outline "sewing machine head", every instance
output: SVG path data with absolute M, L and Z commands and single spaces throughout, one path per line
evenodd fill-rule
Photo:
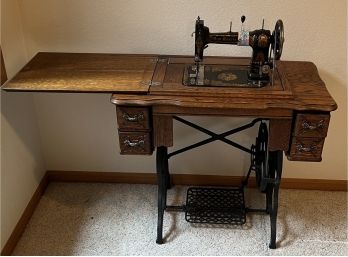
M 247 71 L 245 72 L 238 70 L 231 78 L 239 78 L 238 83 L 230 83 L 231 86 L 236 85 L 240 86 L 261 87 L 271 82 L 272 82 L 272 72 L 275 66 L 275 61 L 280 59 L 282 52 L 284 37 L 284 33 L 283 22 L 280 20 L 277 21 L 273 32 L 264 29 L 264 21 L 262 24 L 262 28 L 254 31 L 248 31 L 244 30 L 244 26 L 245 16 L 241 16 L 241 20 L 242 24 L 240 32 L 231 32 L 232 22 L 230 25 L 230 31 L 219 33 L 211 33 L 208 27 L 204 26 L 204 21 L 197 17 L 194 35 L 195 33 L 195 64 L 187 68 L 186 71 L 184 83 L 186 85 L 208 85 L 207 81 L 211 82 L 212 80 L 208 78 L 209 76 L 205 70 L 206 67 L 203 64 L 203 57 L 204 49 L 208 47 L 208 44 L 228 44 L 242 46 L 248 46 L 252 47 L 252 54 L 250 64 Z M 213 77 L 220 76 L 212 74 Z M 217 84 L 221 86 L 221 82 Z

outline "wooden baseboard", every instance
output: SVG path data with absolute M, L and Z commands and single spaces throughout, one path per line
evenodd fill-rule
M 307 179 L 287 178 L 283 178 L 281 184 L 281 188 L 292 189 L 299 189 L 312 190 L 333 191 L 348 191 L 348 181 L 346 180 L 336 180 L 314 179 Z
M 1 255 L 11 255 L 34 211 L 49 183 L 50 182 L 74 182 L 109 183 L 149 184 L 156 184 L 157 182 L 156 174 L 152 173 L 127 173 L 105 172 L 66 171 L 47 171 L 24 211 L 14 230 L 5 245 L 1 252 Z M 206 185 L 217 186 L 238 186 L 243 178 L 239 176 L 193 175 L 191 174 L 171 174 L 173 185 L 189 185 L 202 186 Z M 335 191 L 347 191 L 348 184 L 346 180 L 331 180 L 309 179 L 303 179 L 283 178 L 281 184 L 281 188 L 292 189 L 328 190 Z M 255 187 L 256 183 L 254 178 L 250 178 L 249 187 Z
M 156 184 L 157 179 L 155 173 L 124 173 L 104 172 L 64 171 L 48 171 L 49 181 L 72 182 L 88 182 L 111 183 L 147 184 Z M 243 178 L 239 176 L 227 176 L 205 175 L 179 174 L 172 174 L 171 177 L 174 185 L 188 185 L 201 186 L 205 185 L 218 186 L 238 186 Z M 333 191 L 347 191 L 348 184 L 346 180 L 333 180 L 311 179 L 282 178 L 281 188 L 288 189 L 328 190 Z M 256 183 L 254 178 L 250 178 L 249 187 L 255 187 Z
M 6 243 L 1 251 L 1 255 L 3 256 L 7 256 L 11 255 L 20 238 L 24 231 L 26 226 L 31 218 L 39 202 L 47 187 L 49 183 L 48 173 L 46 173 L 40 182 L 37 188 L 25 209 L 14 229 Z

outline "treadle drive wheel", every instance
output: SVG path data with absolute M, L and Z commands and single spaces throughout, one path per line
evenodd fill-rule
M 255 152 L 255 170 L 257 186 L 258 186 L 261 192 L 266 192 L 267 187 L 267 183 L 266 179 L 269 177 L 268 160 L 268 131 L 266 123 L 262 122 L 259 127 L 258 135 L 256 139 Z
M 274 38 L 274 42 L 272 42 L 272 47 L 273 53 L 275 60 L 279 60 L 282 54 L 283 47 L 284 41 L 284 26 L 282 20 L 278 20 L 276 23 L 275 28 L 272 34 L 273 38 Z

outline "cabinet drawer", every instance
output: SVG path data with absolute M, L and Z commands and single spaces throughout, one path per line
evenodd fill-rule
M 320 114 L 316 115 L 317 114 L 298 114 L 296 118 L 296 122 L 295 127 L 294 136 L 309 137 L 326 137 L 330 119 L 330 115 L 328 114 L 323 114 L 325 115 Z
M 117 106 L 116 108 L 118 125 L 120 130 L 148 130 L 150 127 L 149 108 L 143 107 L 137 107 L 121 106 Z
M 119 142 L 120 146 L 121 154 L 137 155 L 152 154 L 153 149 L 151 141 L 151 135 L 150 133 L 142 132 L 121 132 L 120 130 L 119 135 Z
M 289 160 L 298 161 L 310 161 L 319 162 L 322 160 L 321 156 L 325 138 L 310 138 L 294 137 L 291 144 L 290 153 L 288 157 Z

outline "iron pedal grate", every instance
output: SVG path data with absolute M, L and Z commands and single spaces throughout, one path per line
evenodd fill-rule
M 235 188 L 214 188 L 192 187 L 187 190 L 186 206 L 185 217 L 186 221 L 193 223 L 220 224 L 243 225 L 246 221 L 246 214 L 243 189 Z

